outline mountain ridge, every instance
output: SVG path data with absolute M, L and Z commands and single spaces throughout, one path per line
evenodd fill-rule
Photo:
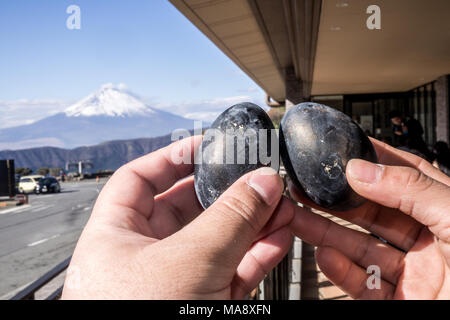
M 124 164 L 148 153 L 152 152 L 168 145 L 172 142 L 171 134 L 157 137 L 107 141 L 93 146 L 85 146 L 69 149 L 54 147 L 40 147 L 21 150 L 8 150 L 0 151 L 0 159 L 15 159 L 15 167 L 26 167 L 35 170 L 41 167 L 64 168 L 68 161 L 72 161 L 89 160 L 93 162 L 95 170 L 115 170 Z

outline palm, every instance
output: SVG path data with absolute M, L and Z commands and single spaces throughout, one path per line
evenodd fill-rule
M 140 199 L 146 199 L 149 210 L 141 210 L 145 207 L 145 203 L 141 206 L 134 201 L 129 203 L 127 207 L 130 213 L 128 229 L 125 236 L 133 241 L 151 256 L 153 250 L 158 247 L 166 247 L 165 254 L 169 256 L 180 256 L 178 244 L 165 246 L 165 244 L 172 242 L 170 237 L 186 226 L 204 210 L 197 200 L 194 190 L 194 180 L 192 175 L 184 180 L 180 181 L 168 190 L 154 197 L 152 202 L 148 197 L 153 191 L 149 185 L 144 182 L 135 190 Z M 200 299 L 211 298 L 211 293 L 214 292 L 214 298 L 221 299 L 230 299 L 231 285 L 230 276 L 222 281 L 218 281 L 200 282 L 198 278 L 194 279 L 192 283 L 188 284 L 191 288 L 196 299 Z M 123 212 L 123 207 L 118 206 L 117 210 Z M 197 261 L 199 269 L 207 266 L 201 266 L 199 261 Z M 189 244 L 185 243 L 181 245 L 187 248 Z M 205 279 L 211 275 L 204 274 Z M 123 242 L 123 239 L 118 239 L 118 242 Z M 138 212 L 136 209 L 142 209 Z
M 146 253 L 146 255 L 152 256 L 155 249 L 171 242 L 171 236 L 178 232 L 200 214 L 203 210 L 196 198 L 194 190 L 194 181 L 192 176 L 181 180 L 168 190 L 160 193 L 161 189 L 162 185 L 158 184 L 157 190 L 140 176 L 124 172 L 119 172 L 112 178 L 118 181 L 126 179 L 120 175 L 127 176 L 126 180 L 130 181 L 131 176 L 133 181 L 135 197 L 113 203 L 108 214 L 111 224 L 125 226 L 121 233 L 115 233 L 106 241 L 120 245 L 127 243 L 132 249 L 126 250 L 131 252 L 138 250 Z M 214 298 L 230 299 L 231 285 L 231 280 L 205 282 L 207 286 L 196 278 L 190 285 L 196 299 L 211 297 L 210 292 L 215 292 Z M 170 244 L 166 246 L 165 253 L 168 257 L 180 256 L 179 245 Z M 110 198 L 107 184 L 103 193 L 99 198 L 98 202 L 101 207 L 104 196 Z M 146 282 L 150 279 L 139 279 L 138 282 Z M 195 287 L 197 285 L 201 286 L 201 290 Z M 159 193 L 157 196 L 151 197 L 155 193 Z M 190 244 L 182 244 L 187 248 Z M 196 267 L 202 268 L 201 264 Z M 195 293 L 198 289 L 199 294 Z M 205 278 L 209 277 L 205 274 Z
M 433 235 L 429 230 L 424 228 L 418 238 L 416 242 L 405 256 L 403 269 L 399 276 L 399 279 L 395 290 L 394 297 L 396 299 L 414 298 L 419 299 L 450 299 L 450 284 L 444 275 L 449 274 L 450 270 L 448 263 L 449 257 L 446 258 L 442 253 L 446 250 L 441 243 L 436 242 Z
M 448 241 L 448 228 L 445 229 L 448 209 L 445 200 L 442 206 L 431 214 L 425 212 L 433 200 L 442 203 L 442 194 L 435 195 L 430 191 L 430 201 L 414 206 L 407 196 L 404 201 L 388 196 L 377 199 L 377 203 L 369 201 L 360 208 L 345 212 L 330 212 L 331 214 L 357 225 L 388 242 L 386 243 L 365 233 L 344 227 L 310 211 L 299 209 L 292 223 L 292 228 L 295 234 L 304 240 L 318 247 L 316 257 L 319 267 L 330 280 L 354 298 L 367 299 L 439 299 L 450 298 L 450 245 Z M 390 165 L 414 167 L 441 183 L 437 187 L 447 191 L 450 179 L 416 156 L 395 150 L 373 139 L 379 160 L 383 164 Z M 379 266 L 381 288 L 372 289 L 367 286 L 368 272 L 370 266 Z M 313 208 L 320 209 L 296 189 L 291 187 L 291 195 L 299 201 Z M 427 178 L 421 191 L 426 192 L 431 180 Z M 404 188 L 417 180 L 411 179 L 400 185 Z
M 194 188 L 193 165 L 188 163 L 174 164 L 170 156 L 188 148 L 192 154 L 202 140 L 198 137 L 184 140 L 134 161 L 119 169 L 104 187 L 97 201 L 91 217 L 77 245 L 71 264 L 87 274 L 94 270 L 92 279 L 85 275 L 81 278 L 81 287 L 85 290 L 74 290 L 65 285 L 64 298 L 80 298 L 81 291 L 85 297 L 110 298 L 163 298 L 215 299 L 244 298 L 262 279 L 267 271 L 274 267 L 286 253 L 289 248 L 291 236 L 288 226 L 293 216 L 293 207 L 289 200 L 282 199 L 272 216 L 255 230 L 261 230 L 253 235 L 249 222 L 229 224 L 222 229 L 205 232 L 201 228 L 210 229 L 219 222 L 215 213 L 206 213 L 196 219 L 203 210 L 197 199 Z M 239 235 L 248 235 L 248 239 L 236 241 Z

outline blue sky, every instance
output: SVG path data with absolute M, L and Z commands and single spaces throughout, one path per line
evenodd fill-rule
M 176 113 L 194 113 L 198 110 L 206 110 L 210 103 L 216 108 L 220 108 L 221 100 L 225 103 L 243 100 L 263 102 L 263 93 L 252 80 L 248 77 L 208 39 L 166 0 L 38 0 L 19 0 L 9 1 L 1 0 L 0 8 L 0 116 L 3 120 L 0 127 L 5 127 L 30 122 L 61 110 L 99 88 L 103 83 L 124 83 L 152 106 L 170 108 Z M 66 10 L 71 3 L 81 7 L 81 30 L 69 30 L 66 26 L 67 15 Z

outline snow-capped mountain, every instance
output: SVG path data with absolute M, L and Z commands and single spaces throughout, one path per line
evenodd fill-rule
M 131 92 L 122 84 L 116 86 L 112 84 L 106 84 L 101 87 L 101 89 L 93 93 L 66 109 L 65 114 L 70 117 L 85 116 L 96 116 L 100 115 L 111 116 L 121 116 L 146 115 L 155 114 L 154 110 L 146 105 L 136 96 Z
M 13 150 L 44 146 L 51 146 L 69 148 L 87 145 L 92 145 L 111 140 L 162 136 L 180 128 L 193 129 L 194 120 L 188 119 L 148 106 L 136 95 L 131 92 L 123 85 L 104 84 L 100 89 L 77 102 L 62 112 L 30 124 L 0 130 L 0 150 L 5 149 Z

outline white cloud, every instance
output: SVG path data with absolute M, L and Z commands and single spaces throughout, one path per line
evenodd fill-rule
M 252 102 L 266 109 L 268 109 L 264 101 L 263 94 L 260 95 L 255 92 L 255 88 L 251 87 L 243 90 L 246 94 L 229 97 L 224 97 L 212 99 L 185 101 L 178 103 L 158 103 L 159 97 L 152 97 L 142 98 L 143 102 L 153 107 L 191 119 L 200 120 L 207 122 L 213 122 L 218 115 L 225 110 L 235 104 L 243 102 Z M 77 101 L 54 99 L 18 99 L 16 100 L 0 100 L 0 129 L 29 124 L 63 111 Z M 117 86 L 124 90 L 128 90 L 125 85 L 121 84 Z M 105 83 L 104 87 L 114 86 Z
M 59 147 L 63 148 L 65 146 L 64 142 L 57 138 L 54 138 L 50 137 L 48 138 L 42 138 L 12 142 L 0 142 L 0 150 L 15 150 L 26 149 L 30 148 L 46 146 Z
M 195 120 L 199 120 L 207 122 L 211 122 L 214 121 L 221 112 L 222 111 L 213 111 L 209 112 L 197 112 L 187 113 L 183 115 L 186 118 Z
M 0 129 L 22 125 L 30 124 L 44 118 L 62 111 L 75 101 L 71 101 L 54 99 L 19 99 L 15 100 L 0 100 Z
M 229 107 L 242 102 L 251 102 L 267 109 L 263 100 L 246 95 L 244 95 L 231 97 L 219 98 L 207 100 L 185 101 L 180 103 L 161 103 L 152 105 L 156 108 L 182 116 L 191 119 L 213 122 L 218 115 Z

